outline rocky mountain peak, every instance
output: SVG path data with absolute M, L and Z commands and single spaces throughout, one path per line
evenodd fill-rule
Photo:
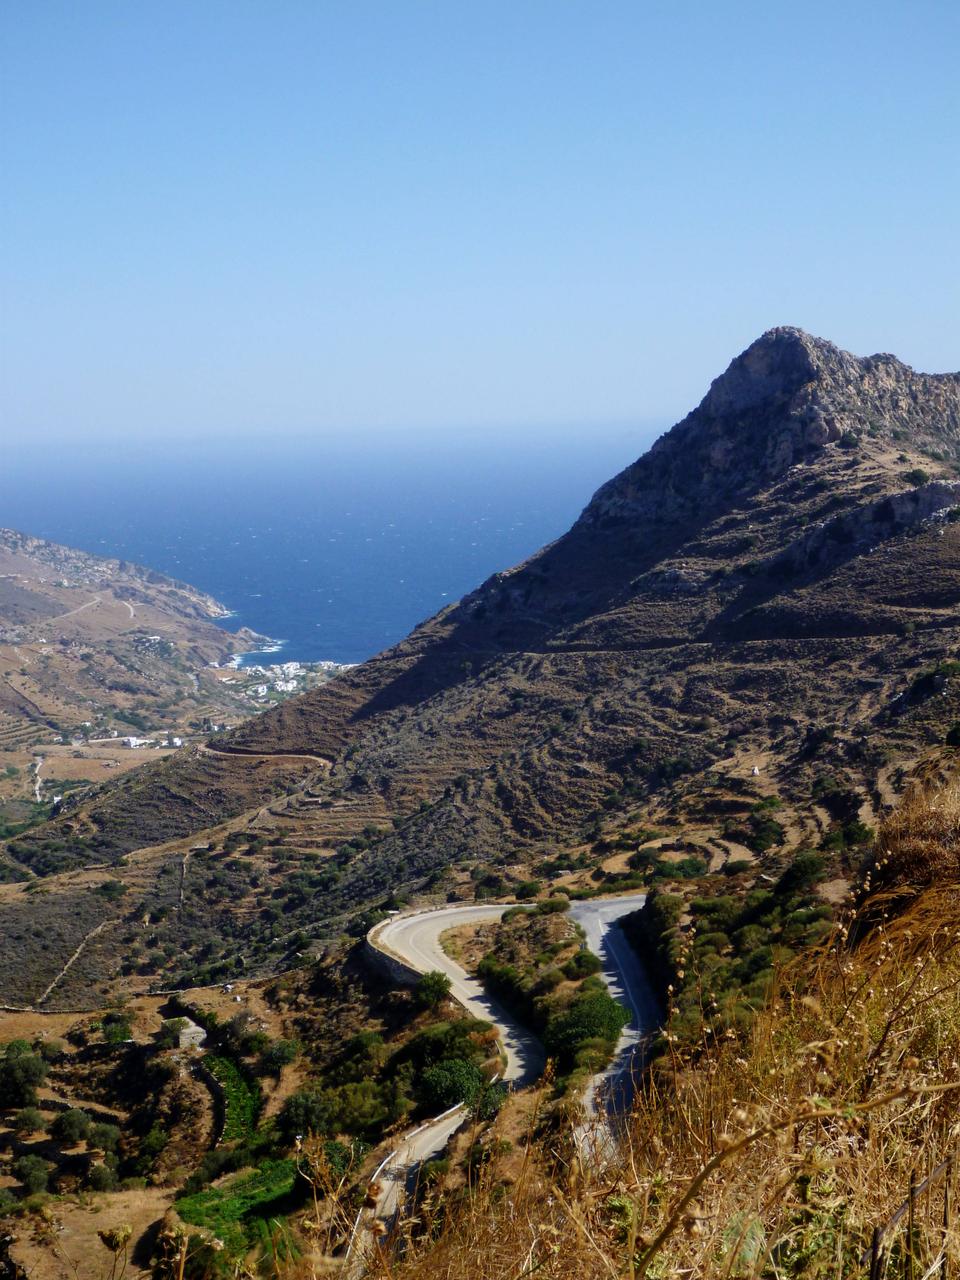
M 782 326 L 768 330 L 737 357 L 711 387 L 698 407 L 654 444 L 650 451 L 599 490 L 580 518 L 585 527 L 641 521 L 686 522 L 722 508 L 734 498 L 764 486 L 796 464 L 810 461 L 832 446 L 850 445 L 866 438 L 878 442 L 907 441 L 922 451 L 940 453 L 946 459 L 960 457 L 960 374 L 921 375 L 889 354 L 859 358 L 796 327 Z
M 701 406 L 704 411 L 717 415 L 739 412 L 766 403 L 773 404 L 795 393 L 817 377 L 853 359 L 830 343 L 812 336 L 797 328 L 782 326 L 768 330 L 733 361 L 725 372 L 714 381 Z

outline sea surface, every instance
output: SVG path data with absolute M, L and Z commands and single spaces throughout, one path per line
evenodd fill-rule
M 182 440 L 163 447 L 127 442 L 122 448 L 19 450 L 7 454 L 0 478 L 0 524 L 98 554 L 125 558 L 177 577 L 212 594 L 234 612 L 224 626 L 246 626 L 283 643 L 274 660 L 359 662 L 398 641 L 416 624 L 480 584 L 491 573 L 514 565 L 569 528 L 598 486 L 645 450 L 655 432 L 618 429 L 605 432 L 458 438 L 437 437 L 359 443 L 277 438 L 202 444 Z

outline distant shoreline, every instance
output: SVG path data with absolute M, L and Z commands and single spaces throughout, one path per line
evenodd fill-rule
M 232 654 L 227 666 L 234 669 L 239 669 L 247 665 L 258 665 L 247 660 L 256 658 L 261 655 L 281 652 L 288 642 L 284 640 L 268 639 L 266 643 L 256 649 L 239 652 Z

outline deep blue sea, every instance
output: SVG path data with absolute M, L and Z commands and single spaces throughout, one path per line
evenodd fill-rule
M 227 626 L 246 625 L 285 644 L 275 659 L 361 661 L 397 641 L 420 621 L 475 587 L 494 571 L 512 566 L 567 529 L 599 485 L 646 449 L 654 432 L 619 429 L 589 434 L 445 437 L 382 441 L 361 447 L 344 438 L 326 442 L 278 438 L 205 445 L 180 441 L 164 447 L 21 449 L 5 458 L 0 479 L 0 524 L 99 554 L 123 557 L 168 573 L 209 592 L 235 612 Z

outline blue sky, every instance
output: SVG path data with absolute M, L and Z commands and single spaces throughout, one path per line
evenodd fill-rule
M 960 367 L 960 5 L 942 3 L 743 3 L 495 2 L 174 0 L 112 3 L 11 0 L 0 10 L 0 261 L 3 429 L 9 441 L 109 441 L 129 432 L 144 440 L 348 434 L 364 443 L 389 434 L 613 432 L 673 421 L 695 404 L 729 359 L 771 324 L 796 323 L 859 353 L 890 349 L 919 368 L 940 371 Z

